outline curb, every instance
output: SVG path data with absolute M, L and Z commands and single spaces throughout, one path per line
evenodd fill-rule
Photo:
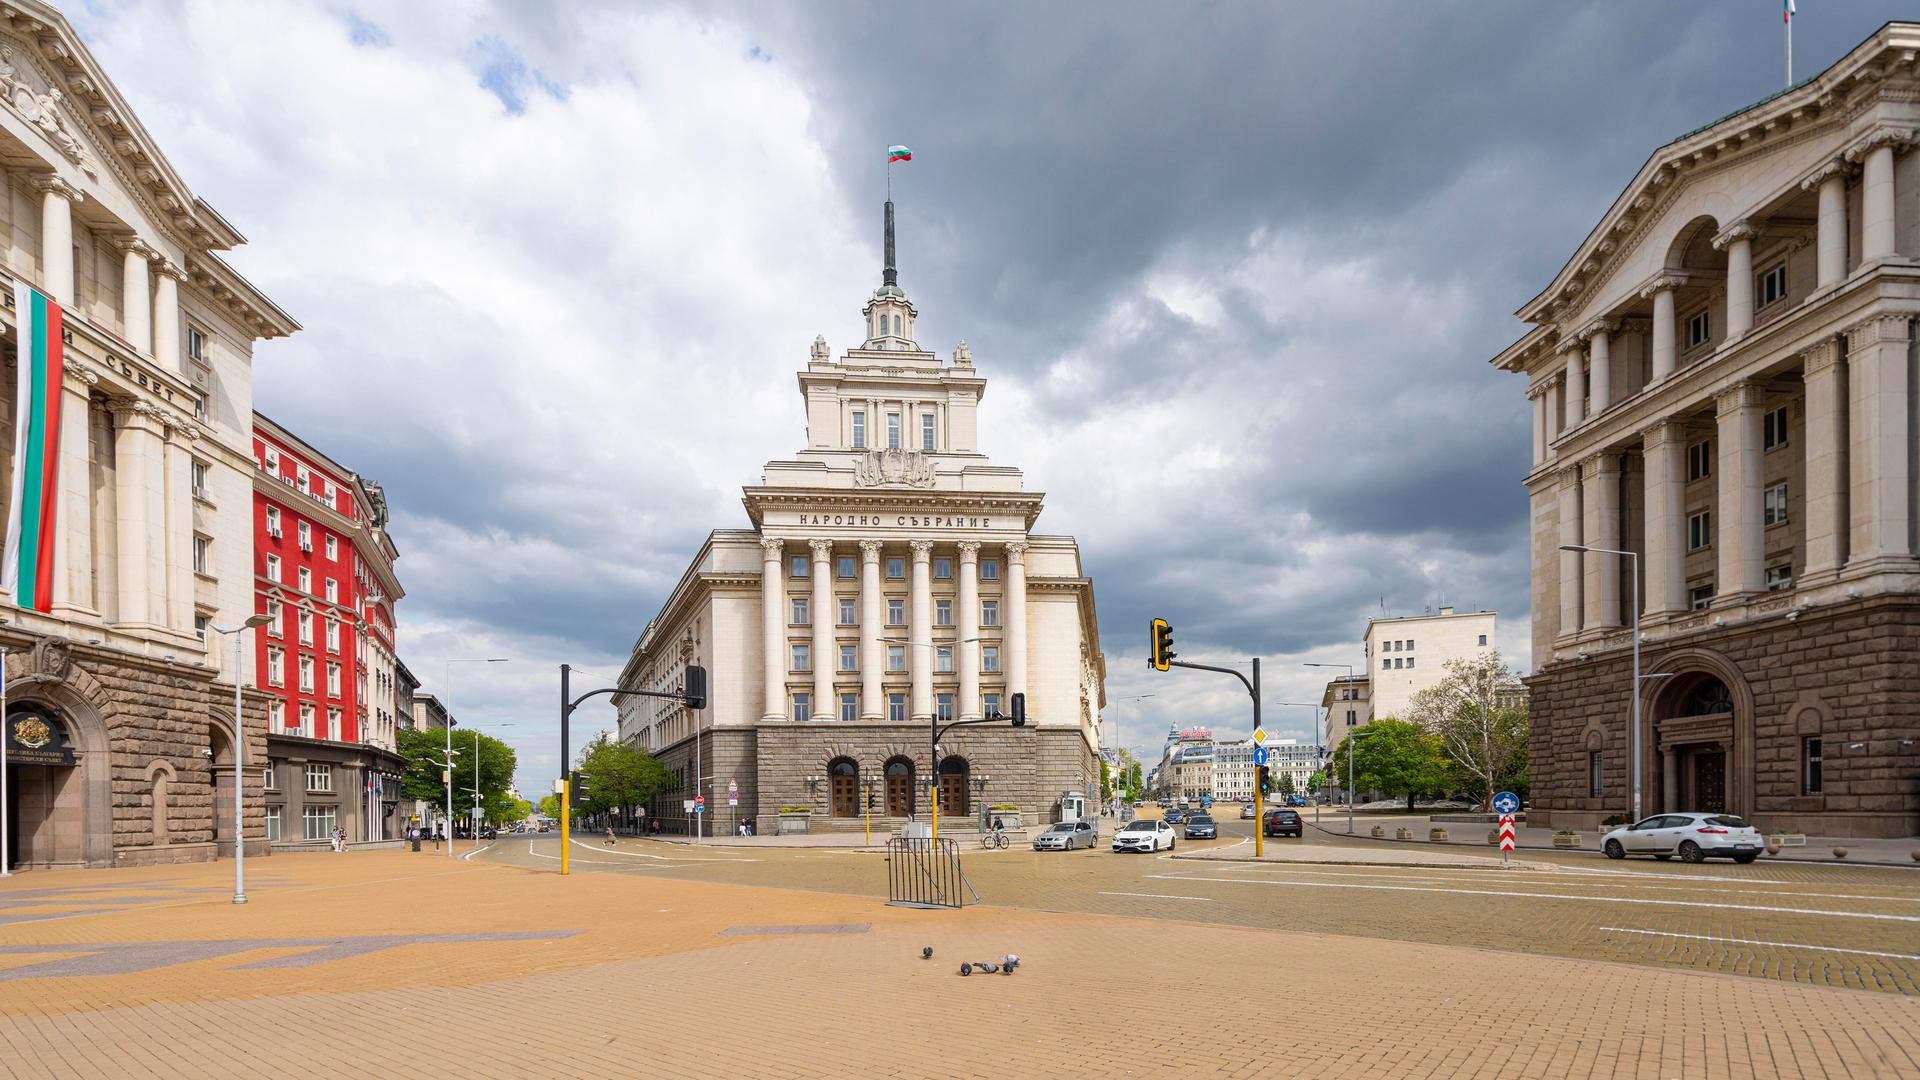
M 1855 859 L 1832 859 L 1822 860 L 1809 857 L 1787 857 L 1763 854 L 1755 864 L 1794 865 L 1864 866 L 1920 870 L 1920 862 L 1902 862 L 1883 860 Z M 1327 836 L 1397 845 L 1431 842 L 1419 841 L 1404 841 L 1356 833 L 1336 832 L 1302 819 L 1302 824 Z M 1606 862 L 1604 853 L 1597 848 L 1558 848 L 1550 845 L 1516 844 L 1515 850 L 1528 850 L 1548 852 L 1574 852 L 1592 855 Z M 1481 848 L 1477 845 L 1449 841 L 1435 846 L 1443 848 L 1454 847 Z M 1381 865 L 1371 863 L 1357 865 Z
M 1489 861 L 1470 862 L 1400 861 L 1389 862 L 1359 858 L 1298 860 L 1245 857 L 1232 857 L 1207 853 L 1198 853 L 1183 855 L 1175 853 L 1167 857 L 1178 860 L 1209 861 L 1271 865 L 1303 866 L 1308 867 L 1321 865 L 1396 868 L 1486 870 L 1497 871 L 1523 870 L 1534 872 L 1558 871 L 1564 869 L 1556 864 L 1517 861 L 1505 864 Z M 1470 856 L 1457 856 L 1461 858 L 1479 858 Z

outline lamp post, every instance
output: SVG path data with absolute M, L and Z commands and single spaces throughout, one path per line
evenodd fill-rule
M 473 833 L 474 849 L 478 850 L 480 841 L 478 826 L 480 818 L 478 811 L 481 805 L 480 748 L 479 743 L 480 733 L 476 727 L 473 731 L 474 739 L 474 767 L 475 779 L 473 788 L 475 813 L 472 820 L 471 828 Z M 511 722 L 499 725 L 501 727 L 512 727 Z
M 1342 668 L 1347 672 L 1346 681 L 1350 684 L 1354 683 L 1354 669 L 1352 664 L 1308 662 L 1302 666 L 1321 668 Z M 1323 769 L 1323 801 L 1330 801 L 1331 793 L 1331 779 L 1330 770 Z M 1329 708 L 1326 720 L 1326 741 L 1330 749 L 1331 739 L 1331 712 Z M 1316 824 L 1319 819 L 1318 806 L 1316 806 Z
M 1120 796 L 1119 801 L 1125 802 L 1124 785 L 1127 770 L 1124 757 L 1126 750 L 1120 731 L 1119 723 L 1116 718 L 1115 727 L 1117 750 L 1116 761 L 1121 769 L 1121 783 L 1116 785 L 1116 795 Z M 1152 693 L 1147 693 L 1117 700 L 1112 704 L 1132 703 L 1158 696 Z
M 1641 730 L 1641 656 L 1638 552 L 1600 548 L 1582 545 L 1561 545 L 1559 550 L 1583 553 L 1605 554 L 1624 557 L 1630 561 L 1632 649 L 1631 724 L 1628 741 L 1630 760 L 1630 787 L 1631 817 L 1635 822 L 1642 818 L 1642 766 L 1640 746 Z
M 1325 752 L 1324 743 L 1319 742 L 1321 727 L 1321 707 L 1319 703 L 1283 702 L 1272 703 L 1276 705 L 1291 707 L 1307 707 L 1315 710 L 1316 752 L 1316 766 L 1324 772 L 1324 760 Z M 1315 822 L 1317 826 L 1320 819 L 1320 800 L 1316 800 L 1315 807 Z M 1330 709 L 1327 715 L 1330 721 Z
M 455 721 L 451 698 L 451 664 L 456 663 L 507 663 L 509 658 L 444 658 L 443 663 L 443 690 L 446 699 L 443 703 L 447 716 L 446 741 L 447 766 L 444 771 L 446 794 L 446 812 L 448 828 L 447 851 L 449 859 L 454 856 L 453 831 L 454 822 L 453 811 L 453 789 L 451 779 L 451 760 L 455 753 L 451 744 L 451 729 Z
M 1371 730 L 1357 729 L 1349 735 L 1347 749 L 1349 780 L 1347 791 L 1348 813 L 1347 834 L 1352 836 L 1354 824 L 1354 748 L 1352 742 L 1364 737 L 1369 737 L 1374 734 Z
M 229 629 L 210 624 L 208 628 L 217 634 L 233 636 L 234 645 L 234 666 L 233 677 L 235 683 L 233 760 L 234 808 L 235 886 L 232 901 L 235 905 L 247 903 L 244 888 L 244 840 L 243 793 L 244 733 L 241 631 L 267 626 L 272 621 L 266 614 L 256 614 L 246 619 L 240 626 Z M 4 698 L 0 696 L 0 712 L 4 712 Z

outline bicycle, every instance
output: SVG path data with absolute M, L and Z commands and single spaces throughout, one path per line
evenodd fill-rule
M 1004 832 L 989 831 L 982 833 L 981 842 L 983 849 L 1008 849 L 1010 841 Z

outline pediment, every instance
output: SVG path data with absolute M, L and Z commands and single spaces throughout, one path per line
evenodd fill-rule
M 7 34 L 0 34 L 0 105 L 38 133 L 54 150 L 91 179 L 100 180 L 102 166 L 100 157 L 89 138 L 81 133 L 82 123 L 66 96 L 30 58 L 25 44 Z

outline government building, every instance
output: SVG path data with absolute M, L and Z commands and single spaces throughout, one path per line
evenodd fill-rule
M 1763 831 L 1886 837 L 1920 834 L 1920 453 L 1916 452 L 1916 323 L 1920 318 L 1920 23 L 1889 23 L 1822 73 L 1657 149 L 1543 292 L 1518 311 L 1533 328 L 1492 363 L 1525 378 L 1532 405 L 1531 507 L 1532 561 L 1532 824 L 1587 829 L 1609 816 L 1715 810 L 1750 817 Z M 1635 688 L 1629 659 L 1638 590 L 1646 678 Z M 1630 726 L 1636 692 L 1644 717 L 1636 739 Z
M 941 817 L 972 823 L 988 807 L 1018 807 L 1027 822 L 1051 819 L 1068 793 L 1096 799 L 1104 675 L 1091 586 L 1073 538 L 1033 532 L 1044 496 L 1025 490 L 1020 470 L 990 463 L 979 448 L 978 415 L 986 384 L 964 341 L 946 359 L 922 348 L 915 336 L 916 309 L 898 283 L 893 258 L 893 207 L 887 203 L 883 283 L 865 303 L 862 342 L 836 359 L 818 337 L 797 383 L 805 413 L 806 445 L 792 460 L 767 462 L 761 483 L 742 491 L 749 527 L 714 530 L 635 645 L 618 681 L 626 688 L 676 688 L 688 664 L 704 665 L 710 673 L 709 705 L 698 713 L 663 699 L 625 698 L 619 704 L 619 736 L 659 757 L 681 784 L 646 810 L 673 830 L 690 831 L 685 802 L 703 796 L 711 829 L 729 830 L 750 819 L 759 830 L 860 828 L 870 810 L 876 830 L 929 816 L 935 797 Z M 930 723 L 1010 713 L 1014 694 L 1025 694 L 1027 725 L 998 723 L 954 729 L 932 758 Z

